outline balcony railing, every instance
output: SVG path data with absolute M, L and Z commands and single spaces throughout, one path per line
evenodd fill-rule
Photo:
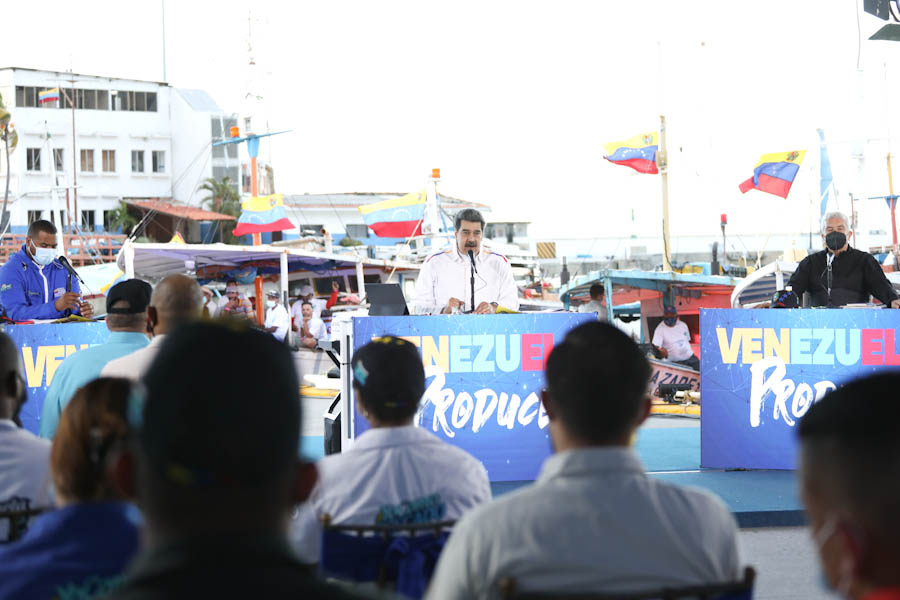
M 63 236 L 66 249 L 66 256 L 75 267 L 111 262 L 115 261 L 117 253 L 122 246 L 127 236 L 118 234 L 94 233 L 86 233 L 81 235 L 67 234 Z M 26 236 L 22 234 L 8 234 L 0 237 L 0 264 L 8 261 L 10 256 L 19 251 L 24 244 Z

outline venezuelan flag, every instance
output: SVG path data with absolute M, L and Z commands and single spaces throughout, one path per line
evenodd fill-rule
M 357 209 L 362 213 L 365 224 L 379 237 L 410 237 L 421 234 L 421 229 L 426 201 L 426 190 L 375 203 L 361 206 Z
M 657 174 L 656 154 L 658 149 L 657 132 L 651 132 L 637 135 L 624 141 L 608 143 L 604 145 L 607 154 L 603 157 L 612 163 L 630 167 L 641 173 Z
M 54 101 L 58 101 L 59 97 L 59 88 L 53 88 L 51 89 L 45 90 L 38 92 L 39 103 L 42 103 Z
M 281 194 L 274 194 L 263 197 L 252 197 L 242 203 L 242 212 L 233 233 L 237 236 L 257 233 L 281 231 L 296 227 L 288 218 L 283 203 L 283 198 Z
M 806 152 L 801 150 L 787 152 L 764 154 L 756 164 L 753 177 L 745 181 L 739 185 L 740 192 L 746 193 L 750 188 L 776 195 L 786 199 Z

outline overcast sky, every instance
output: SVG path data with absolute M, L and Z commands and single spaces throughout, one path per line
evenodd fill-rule
M 276 189 L 284 193 L 419 190 L 434 166 L 442 169 L 444 193 L 493 205 L 496 215 L 533 220 L 532 234 L 542 237 L 586 237 L 660 233 L 660 179 L 603 161 L 603 144 L 657 128 L 660 114 L 667 115 L 670 162 L 670 208 L 673 234 L 718 233 L 719 213 L 728 213 L 733 232 L 806 232 L 818 190 L 818 128 L 825 129 L 843 209 L 849 209 L 848 194 L 874 195 L 887 193 L 886 155 L 889 135 L 900 136 L 896 107 L 900 98 L 899 44 L 866 40 L 882 24 L 853 2 L 717 1 L 373 2 L 294 2 L 218 0 L 165 3 L 166 80 L 174 86 L 205 89 L 225 111 L 243 112 L 248 91 L 260 95 L 270 130 L 292 129 L 262 148 L 276 168 Z M 53 2 L 6 2 L 0 48 L 3 64 L 151 80 L 163 80 L 162 2 Z M 787 201 L 755 191 L 742 196 L 737 189 L 762 153 L 811 149 Z M 885 204 L 872 202 L 868 225 L 888 228 Z M 256 75 L 248 73 L 248 14 L 251 18 Z M 865 153 L 863 171 L 853 151 Z

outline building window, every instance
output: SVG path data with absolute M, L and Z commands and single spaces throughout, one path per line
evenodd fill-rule
M 64 171 L 64 150 L 61 148 L 54 148 L 53 151 L 54 162 L 56 171 Z
M 26 167 L 28 171 L 41 171 L 41 163 L 40 158 L 41 148 L 26 148 Z
M 123 111 L 142 111 L 157 112 L 157 94 L 154 92 L 147 92 L 125 91 L 119 90 L 114 93 L 114 98 L 112 110 Z
M 29 225 L 34 222 L 42 219 L 43 211 L 39 210 L 27 210 L 27 221 Z
M 59 227 L 63 227 L 66 218 L 65 214 L 65 210 L 61 210 L 60 213 L 61 213 L 62 223 L 56 223 L 57 217 L 57 211 L 50 211 L 50 222 Z
M 165 173 L 165 151 L 152 151 L 152 171 L 155 173 Z
M 82 210 L 81 213 L 81 226 L 82 230 L 89 231 L 93 231 L 95 226 L 95 212 L 92 210 Z
M 139 173 L 144 173 L 144 151 L 136 151 L 132 150 L 131 154 L 132 172 Z
M 368 237 L 368 227 L 364 224 L 346 224 L 346 232 L 349 237 L 356 239 L 364 239 Z
M 85 172 L 94 172 L 94 151 L 91 149 L 83 149 L 80 151 L 81 167 L 80 171 Z
M 102 150 L 102 168 L 104 172 L 115 172 L 116 168 L 115 163 L 115 150 Z

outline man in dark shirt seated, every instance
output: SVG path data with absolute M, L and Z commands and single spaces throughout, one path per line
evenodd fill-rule
M 810 306 L 842 306 L 848 304 L 869 302 L 872 295 L 886 306 L 900 309 L 898 295 L 873 256 L 849 246 L 849 239 L 852 235 L 847 217 L 841 212 L 827 213 L 823 222 L 822 234 L 826 249 L 803 258 L 788 284 L 799 298 L 805 292 L 810 292 Z

